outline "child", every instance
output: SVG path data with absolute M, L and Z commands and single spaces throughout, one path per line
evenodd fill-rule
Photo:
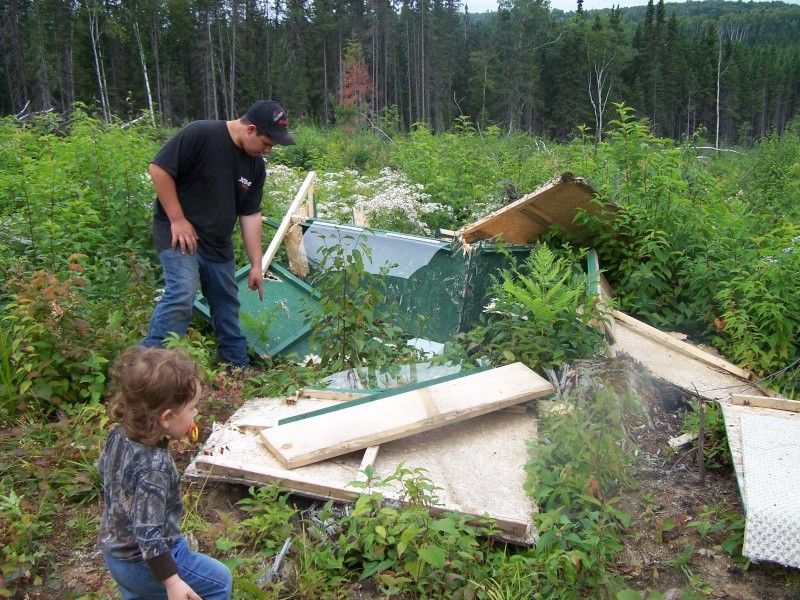
M 104 504 L 98 541 L 106 562 L 124 600 L 230 600 L 232 588 L 232 574 L 225 565 L 210 557 L 190 550 L 179 529 L 182 506 L 179 474 L 167 447 L 167 438 L 182 438 L 192 431 L 202 388 L 201 375 L 197 366 L 185 354 L 159 348 L 134 347 L 125 351 L 115 364 L 114 375 L 120 387 L 110 408 L 111 421 L 120 423 L 111 430 L 97 466 L 104 484 L 103 496 Z

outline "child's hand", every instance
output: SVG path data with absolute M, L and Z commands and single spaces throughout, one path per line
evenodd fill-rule
M 198 594 L 194 592 L 192 588 L 177 575 L 179 574 L 175 574 L 163 581 L 163 583 L 166 589 L 168 600 L 203 600 Z

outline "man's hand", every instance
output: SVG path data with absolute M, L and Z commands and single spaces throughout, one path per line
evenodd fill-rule
M 188 252 L 192 255 L 197 249 L 197 241 L 199 238 L 192 224 L 186 218 L 182 218 L 171 222 L 172 242 L 172 249 L 179 247 L 182 255 Z
M 252 291 L 254 290 L 258 290 L 260 300 L 263 301 L 264 296 L 263 289 L 263 274 L 259 265 L 253 265 L 249 272 L 248 289 Z
M 185 582 L 180 578 L 178 574 L 174 574 L 162 582 L 166 589 L 168 600 L 202 600 L 202 598 Z
M 171 248 L 179 247 L 182 255 L 188 251 L 192 255 L 197 249 L 198 236 L 193 226 L 186 218 L 178 198 L 175 180 L 171 174 L 152 162 L 149 166 L 149 173 L 159 201 L 165 212 L 170 222 L 172 238 Z

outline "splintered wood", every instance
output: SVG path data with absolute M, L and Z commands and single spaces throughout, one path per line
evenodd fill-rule
M 520 362 L 358 405 L 296 421 L 261 431 L 260 435 L 263 442 L 286 468 L 299 467 L 426 431 L 542 397 L 554 391 L 551 384 Z

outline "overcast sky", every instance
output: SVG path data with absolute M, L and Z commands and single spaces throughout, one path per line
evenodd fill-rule
M 615 6 L 627 7 L 634 6 L 645 6 L 648 0 L 584 0 L 583 6 L 584 10 L 590 10 Z M 469 8 L 470 13 L 477 13 L 489 11 L 493 11 L 497 9 L 497 0 L 462 0 L 462 4 L 466 4 Z M 550 4 L 551 8 L 560 9 L 566 12 L 577 10 L 577 0 L 550 0 Z M 783 0 L 790 4 L 799 4 L 800 0 Z M 676 0 L 664 0 L 668 3 Z

